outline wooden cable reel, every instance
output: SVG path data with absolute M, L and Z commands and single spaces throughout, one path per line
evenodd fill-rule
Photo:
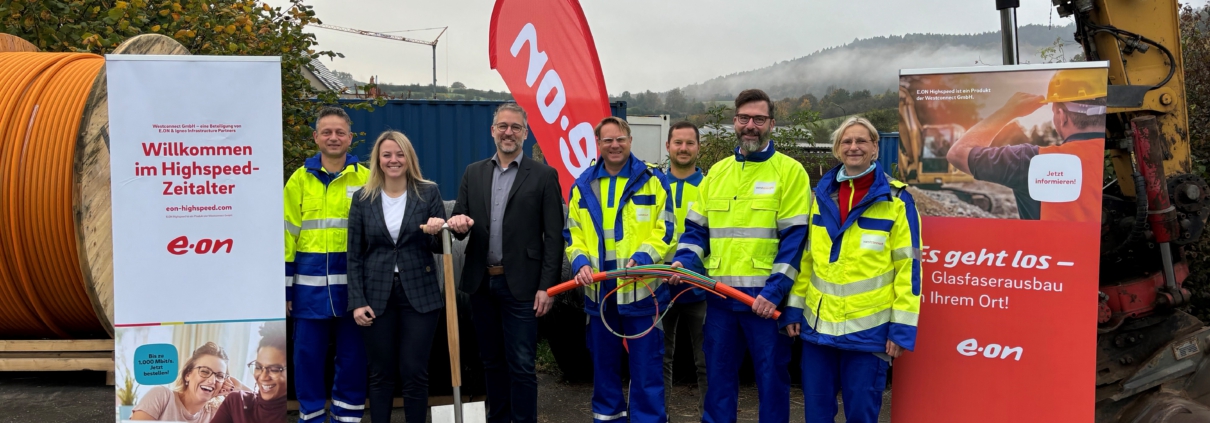
M 107 80 L 103 65 L 93 79 L 81 112 L 78 129 L 71 155 L 71 163 L 58 163 L 54 166 L 70 166 L 72 174 L 70 187 L 71 215 L 62 217 L 71 220 L 75 246 L 57 246 L 74 250 L 77 256 L 78 271 L 66 272 L 81 280 L 30 279 L 33 284 L 66 284 L 70 289 L 82 291 L 92 308 L 83 311 L 96 318 L 96 325 L 76 325 L 72 328 L 62 328 L 40 316 L 45 330 L 22 328 L 0 321 L 0 338 L 96 338 L 113 336 L 113 274 L 112 255 Z M 130 38 L 117 47 L 111 54 L 189 55 L 181 44 L 169 37 L 157 34 L 145 34 Z M 37 48 L 24 40 L 8 34 L 0 34 L 0 55 L 19 52 L 36 52 Z M 33 309 L 36 301 L 44 305 L 63 300 L 38 290 L 15 289 L 24 293 L 25 308 Z M 0 285 L 15 284 L 6 270 L 0 259 Z M 38 172 L 22 172 L 16 178 L 39 178 Z M 0 131 L 0 154 L 6 141 Z M 62 277 L 65 273 L 54 273 Z

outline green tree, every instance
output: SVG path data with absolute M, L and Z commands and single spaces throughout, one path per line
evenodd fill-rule
M 797 100 L 799 100 L 798 109 L 811 109 L 818 105 L 820 100 L 812 94 L 809 93 L 802 96 Z
M 799 110 L 798 105 L 799 101 L 791 98 L 784 98 L 781 100 L 774 101 L 775 107 L 774 118 L 780 122 L 789 120 L 793 114 Z
M 1210 170 L 1205 163 L 1210 163 L 1210 6 L 1195 8 L 1186 5 L 1182 7 L 1180 23 L 1182 48 L 1184 57 L 1185 88 L 1188 113 L 1188 135 L 1192 155 L 1193 173 L 1210 181 Z M 1191 312 L 1204 321 L 1210 321 L 1210 232 L 1204 231 L 1200 239 L 1185 249 L 1191 270 L 1190 281 L 1185 284 L 1194 292 Z
M 827 93 L 822 100 L 825 103 L 841 104 L 850 101 L 851 95 L 849 91 L 843 88 L 833 88 Z
M 654 114 L 659 112 L 662 108 L 662 102 L 658 94 L 657 94 L 649 90 L 635 95 L 634 107 L 636 109 L 636 114 L 640 113 L 647 114 Z
M 335 104 L 338 94 L 313 88 L 300 70 L 314 58 L 343 56 L 330 51 L 315 51 L 316 40 L 314 35 L 303 32 L 305 25 L 319 22 L 312 8 L 299 0 L 292 0 L 289 8 L 274 7 L 252 0 L 131 0 L 125 1 L 95 0 L 7 0 L 0 2 L 0 31 L 23 38 L 44 51 L 109 53 L 126 39 L 140 34 L 155 33 L 171 37 L 186 47 L 193 55 L 215 55 L 281 56 L 282 69 L 283 144 L 284 164 L 287 175 L 315 151 L 312 133 L 313 114 L 321 104 Z M 357 108 L 370 108 L 370 102 L 351 106 Z
M 899 118 L 897 109 L 876 109 L 864 113 L 863 116 L 873 124 L 879 131 L 886 132 L 898 132 Z
M 809 143 L 815 135 L 817 129 L 821 123 L 818 113 L 810 110 L 800 110 L 791 114 L 784 122 L 779 121 L 779 126 L 774 129 L 772 140 L 776 149 L 801 163 L 813 178 L 835 165 L 835 161 L 829 152 L 824 154 L 805 148 L 804 144 Z M 708 171 L 709 167 L 721 160 L 732 155 L 738 144 L 736 136 L 732 128 L 734 111 L 730 106 L 718 105 L 706 110 L 701 128 L 699 166 Z
M 680 88 L 675 88 L 667 93 L 664 102 L 664 108 L 668 113 L 680 116 L 686 114 L 688 107 L 688 101 L 684 94 Z

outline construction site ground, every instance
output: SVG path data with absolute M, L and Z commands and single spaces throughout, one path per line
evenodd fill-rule
M 101 372 L 0 372 L 0 423 L 34 422 L 47 423 L 93 423 L 114 421 L 115 405 L 114 387 L 105 385 L 105 374 Z M 559 423 L 566 422 L 591 422 L 590 404 L 592 384 L 566 384 L 547 374 L 539 374 L 539 422 Z M 696 422 L 701 420 L 697 410 L 698 399 L 695 387 L 691 383 L 676 386 L 668 407 L 670 422 Z M 758 403 L 755 385 L 741 385 L 738 422 L 758 422 Z M 801 389 L 796 386 L 791 389 L 790 422 L 803 422 L 803 407 Z M 890 422 L 890 391 L 885 394 L 880 422 Z M 396 409 L 391 422 L 404 422 L 401 409 Z M 297 412 L 289 414 L 286 422 L 297 422 Z M 843 417 L 838 415 L 837 422 L 844 422 Z M 371 422 L 368 416 L 362 422 Z
M 965 182 L 946 184 L 937 189 L 922 189 L 918 187 L 909 187 L 908 190 L 914 198 L 919 213 L 924 216 L 961 217 L 1015 219 L 1019 218 L 1016 206 L 1016 201 L 1012 190 L 1002 185 L 981 181 Z M 986 210 L 977 205 L 962 200 L 956 193 L 962 193 L 972 195 L 991 209 Z

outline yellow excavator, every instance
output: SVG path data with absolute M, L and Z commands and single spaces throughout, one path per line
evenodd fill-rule
M 954 167 L 945 156 L 950 147 L 962 137 L 967 129 L 958 124 L 922 124 L 916 115 L 915 96 L 907 94 L 909 90 L 908 83 L 901 81 L 898 111 L 900 115 L 900 137 L 896 177 L 920 189 L 947 192 L 961 200 L 995 216 L 1002 210 L 1017 210 L 1013 204 L 998 204 L 996 194 L 980 189 L 974 177 Z M 1020 125 L 1013 124 L 997 135 L 991 145 L 1005 145 L 1029 140 Z
M 1111 164 L 1103 194 L 1099 299 L 1098 308 L 1095 421 L 1099 423 L 1210 423 L 1210 326 L 1181 309 L 1190 302 L 1191 293 L 1184 285 L 1190 273 L 1182 248 L 1200 239 L 1210 213 L 1210 188 L 1193 168 L 1187 118 L 1188 110 L 1179 25 L 1181 8 L 1176 0 L 1051 0 L 1058 15 L 1076 20 L 1075 40 L 1082 46 L 1083 60 L 1109 62 L 1105 154 Z M 901 122 L 898 177 L 920 187 L 947 190 L 946 186 L 974 180 L 950 166 L 942 152 L 961 136 L 961 126 L 921 126 L 910 96 L 901 88 Z M 1005 65 L 1017 64 L 1015 13 L 1019 0 L 996 0 L 1001 18 Z M 1039 410 L 1039 421 L 1047 421 L 1045 410 Z

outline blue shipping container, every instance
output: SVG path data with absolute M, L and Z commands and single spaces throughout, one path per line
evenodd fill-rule
M 345 108 L 353 122 L 352 132 L 365 132 L 364 141 L 352 148 L 352 153 L 367 163 L 374 142 L 381 133 L 387 130 L 397 130 L 405 134 L 414 146 L 424 178 L 438 182 L 443 199 L 456 200 L 461 178 L 466 167 L 471 163 L 491 157 L 496 152 L 490 130 L 494 111 L 503 101 L 395 100 L 389 100 L 384 106 L 378 107 L 372 112 Z M 613 102 L 610 110 L 614 116 L 626 118 L 626 102 Z M 522 150 L 529 156 L 536 141 L 531 130 Z M 342 104 L 356 103 L 363 100 L 341 100 Z M 529 119 L 535 119 L 536 115 L 530 114 Z M 548 155 L 557 152 L 543 152 Z
M 898 160 L 899 152 L 899 142 L 900 140 L 898 132 L 880 132 L 879 150 L 878 159 L 878 167 L 888 174 L 896 177 L 894 170 Z

